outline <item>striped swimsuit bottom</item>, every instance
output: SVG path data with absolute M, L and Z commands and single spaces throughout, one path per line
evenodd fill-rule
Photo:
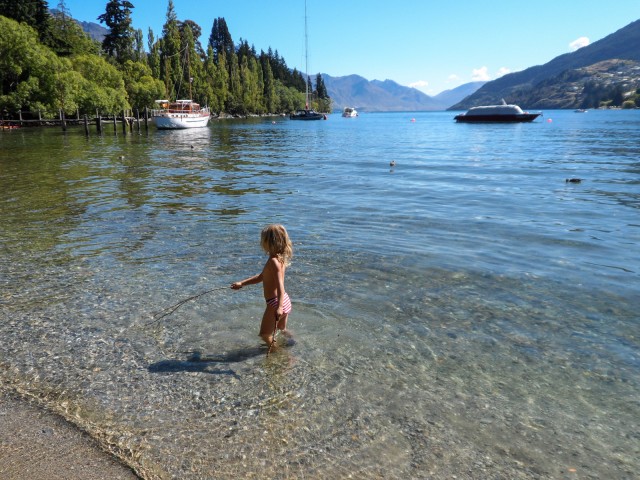
M 291 301 L 287 293 L 285 291 L 283 301 L 283 312 L 284 314 L 288 314 L 292 310 L 292 306 Z M 266 303 L 270 306 L 277 310 L 279 301 L 278 297 L 277 296 L 270 299 L 266 300 Z

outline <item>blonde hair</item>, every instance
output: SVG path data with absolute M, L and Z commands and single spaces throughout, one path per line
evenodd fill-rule
M 261 233 L 261 246 L 265 252 L 272 256 L 276 256 L 281 263 L 286 266 L 289 266 L 293 253 L 292 243 L 284 226 L 279 224 L 272 224 L 264 227 Z

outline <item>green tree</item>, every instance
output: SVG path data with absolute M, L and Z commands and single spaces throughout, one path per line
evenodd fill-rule
M 56 9 L 51 15 L 50 22 L 49 39 L 48 44 L 58 56 L 67 56 L 75 54 L 98 54 L 100 50 L 99 43 L 93 40 L 84 32 L 80 26 L 71 16 L 63 0 L 61 0 Z
M 63 67 L 56 54 L 38 41 L 38 32 L 27 25 L 6 17 L 0 16 L 0 77 L 0 108 L 13 112 L 21 110 L 43 110 L 46 114 L 55 111 L 56 72 L 60 71 Z
M 209 39 L 209 44 L 213 49 L 216 62 L 221 52 L 224 52 L 229 59 L 231 53 L 235 50 L 233 41 L 226 24 L 226 20 L 222 17 L 219 17 L 214 20 L 211 33 Z
M 202 104 L 206 103 L 204 96 L 205 94 L 205 79 L 204 66 L 200 55 L 195 48 L 197 44 L 192 30 L 192 26 L 196 26 L 196 32 L 201 30 L 194 22 L 185 23 L 183 25 L 181 44 L 181 49 L 184 53 L 184 58 L 182 70 L 182 79 L 181 83 L 183 87 L 179 95 L 183 97 L 189 97 Z
M 144 49 L 144 37 L 143 33 L 141 29 L 134 30 L 134 56 L 133 60 L 139 62 L 148 60 L 147 59 Z
M 149 28 L 148 33 L 148 48 L 149 52 L 147 56 L 147 62 L 150 67 L 154 78 L 161 78 L 161 69 L 160 48 L 160 43 L 155 41 L 154 34 L 151 28 Z
M 316 94 L 319 99 L 325 99 L 329 98 L 328 93 L 321 74 L 319 72 L 316 76 Z
M 108 113 L 114 113 L 130 108 L 122 74 L 118 69 L 109 63 L 102 57 L 91 55 L 79 55 L 70 58 L 74 70 L 80 73 L 87 81 L 77 95 L 77 103 L 82 111 L 92 111 L 96 109 Z
M 48 2 L 44 0 L 0 0 L 0 16 L 2 16 L 13 19 L 20 23 L 23 22 L 37 30 L 39 34 L 39 39 L 44 43 L 48 42 L 50 12 L 49 11 Z
M 153 77 L 151 69 L 145 62 L 139 62 L 127 61 L 122 68 L 122 75 L 125 80 L 125 90 L 126 88 L 129 103 L 135 108 L 141 110 L 147 107 L 153 107 L 155 100 L 163 98 L 165 94 L 164 89 L 164 84 L 158 79 Z
M 164 81 L 166 91 L 170 99 L 176 99 L 176 88 L 180 85 L 181 75 L 181 63 L 182 57 L 180 32 L 177 18 L 172 0 L 169 0 L 163 32 L 162 38 L 160 42 L 160 58 L 161 62 L 160 69 L 160 78 Z
M 218 112 L 226 111 L 229 100 L 230 92 L 230 80 L 228 71 L 227 58 L 225 51 L 221 51 L 217 58 L 218 63 L 213 82 L 213 90 L 219 103 Z
M 240 69 L 237 55 L 232 51 L 229 58 L 229 93 L 227 98 L 226 107 L 227 112 L 239 114 L 245 113 L 242 104 L 242 85 L 240 75 Z
M 103 50 L 120 64 L 125 62 L 134 58 L 134 51 L 135 33 L 132 27 L 131 11 L 134 7 L 132 3 L 127 0 L 110 0 L 107 4 L 105 13 L 99 16 L 98 19 L 101 23 L 105 23 L 110 30 L 103 40 Z
M 610 97 L 612 100 L 611 104 L 618 107 L 622 106 L 622 105 L 624 101 L 624 91 L 622 86 L 620 85 L 616 85 L 613 90 L 613 92 Z
M 277 96 L 276 81 L 273 74 L 268 56 L 263 53 L 260 58 L 263 72 L 264 85 L 263 94 L 266 111 L 270 113 L 276 113 L 278 109 L 279 100 Z

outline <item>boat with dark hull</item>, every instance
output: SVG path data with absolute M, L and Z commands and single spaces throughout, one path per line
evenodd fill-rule
M 466 113 L 457 115 L 453 118 L 458 122 L 475 123 L 516 123 L 531 122 L 541 115 L 541 112 L 531 113 L 523 111 L 519 106 L 506 104 L 503 99 L 503 104 L 499 105 L 480 106 L 470 108 Z
M 326 114 L 319 113 L 312 109 L 310 109 L 309 82 L 307 80 L 305 91 L 305 108 L 297 110 L 289 115 L 290 120 L 301 120 L 305 121 L 310 120 L 326 120 L 327 118 Z M 309 71 L 308 66 L 308 49 L 307 16 L 307 11 L 306 0 L 305 3 L 305 67 L 307 72 Z
M 326 120 L 326 115 L 315 111 L 310 109 L 302 109 L 290 114 L 290 120 Z

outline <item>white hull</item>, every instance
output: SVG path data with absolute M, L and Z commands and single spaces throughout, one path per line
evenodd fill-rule
M 349 118 L 353 118 L 358 116 L 358 112 L 357 111 L 355 108 L 346 107 L 343 112 L 342 115 L 342 117 Z
M 208 112 L 199 114 L 190 113 L 186 114 L 178 113 L 169 113 L 152 116 L 152 119 L 158 129 L 186 129 L 191 128 L 206 127 L 209 121 L 210 116 Z

